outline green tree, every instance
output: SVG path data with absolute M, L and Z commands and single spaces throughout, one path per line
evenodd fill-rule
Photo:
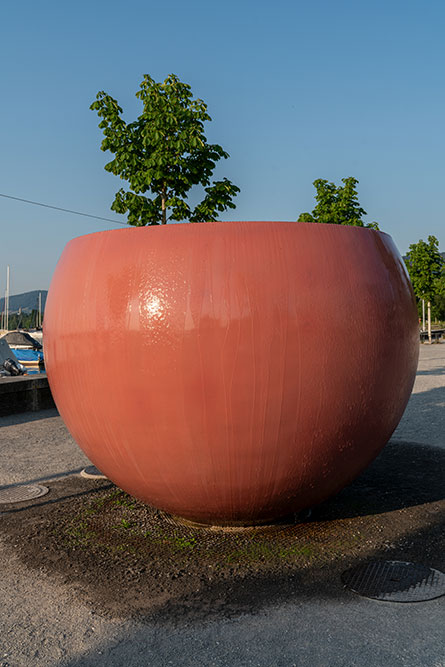
M 441 276 L 436 280 L 434 301 L 433 304 L 433 315 L 438 319 L 445 322 L 445 265 L 444 267 Z
M 343 186 L 338 186 L 324 179 L 316 179 L 313 184 L 316 190 L 315 198 L 317 203 L 312 213 L 301 213 L 297 222 L 313 222 L 357 226 L 379 229 L 377 222 L 366 223 L 361 219 L 367 213 L 359 204 L 356 187 L 358 180 L 352 177 L 342 179 Z
M 410 277 L 414 292 L 418 300 L 423 300 L 427 302 L 428 314 L 428 335 L 431 343 L 431 303 L 440 289 L 443 276 L 444 266 L 444 260 L 439 251 L 438 239 L 434 236 L 428 236 L 428 243 L 420 239 L 418 243 L 409 245 L 409 250 L 406 257 L 406 264 Z
M 430 301 L 433 299 L 437 289 L 437 280 L 441 278 L 444 262 L 443 258 L 439 251 L 439 247 L 438 239 L 434 236 L 428 236 L 428 243 L 420 239 L 418 243 L 409 245 L 409 250 L 406 257 L 406 263 L 415 294 L 418 299 L 423 299 Z
M 218 160 L 230 156 L 217 144 L 208 144 L 204 132 L 204 121 L 211 121 L 206 105 L 202 100 L 193 98 L 190 86 L 180 81 L 178 77 L 171 73 L 162 84 L 155 82 L 149 75 L 145 75 L 136 94 L 143 106 L 142 114 L 133 122 L 127 124 L 121 116 L 122 110 L 117 101 L 103 91 L 99 92 L 91 107 L 102 120 L 99 125 L 105 135 L 100 149 L 114 153 L 114 159 L 105 165 L 105 169 L 129 183 L 130 191 L 121 189 L 117 192 L 111 208 L 118 213 L 128 213 L 128 223 L 137 226 L 164 224 L 169 220 L 199 222 L 216 220 L 218 213 L 235 207 L 231 199 L 239 192 L 239 188 L 227 179 L 211 182 L 211 176 Z M 204 186 L 205 194 L 203 200 L 192 209 L 187 202 L 188 193 L 194 185 Z

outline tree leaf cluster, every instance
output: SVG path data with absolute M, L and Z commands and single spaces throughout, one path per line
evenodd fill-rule
M 128 223 L 137 226 L 164 224 L 169 220 L 199 222 L 216 220 L 219 213 L 235 206 L 232 200 L 240 189 L 226 178 L 212 182 L 211 178 L 217 162 L 230 156 L 220 145 L 208 143 L 204 133 L 204 123 L 211 120 L 205 103 L 199 99 L 194 99 L 189 85 L 180 81 L 176 75 L 171 74 L 161 83 L 157 83 L 146 73 L 135 96 L 142 102 L 143 111 L 135 121 L 128 123 L 122 117 L 123 111 L 116 100 L 101 90 L 90 108 L 97 113 L 101 120 L 99 126 L 104 135 L 100 149 L 114 153 L 114 158 L 104 166 L 106 170 L 128 182 L 130 189 L 126 191 L 122 188 L 117 192 L 111 208 L 119 214 L 128 214 Z M 186 199 L 190 190 L 195 185 L 203 185 L 205 193 L 204 199 L 192 209 Z
M 443 321 L 445 321 L 445 269 L 437 280 L 436 283 L 436 291 L 433 304 L 434 308 L 434 316 Z
M 37 309 L 33 309 L 30 313 L 10 313 L 9 315 L 8 322 L 9 330 L 13 330 L 21 328 L 26 329 L 30 329 L 38 326 L 39 317 L 39 313 Z
M 445 297 L 445 261 L 439 250 L 439 243 L 437 237 L 429 235 L 427 243 L 421 239 L 416 243 L 410 245 L 405 261 L 410 277 L 414 292 L 418 300 L 423 299 L 436 305 L 436 301 L 441 302 Z
M 312 222 L 332 224 L 347 225 L 379 229 L 377 222 L 365 223 L 363 218 L 367 213 L 359 204 L 356 186 L 359 181 L 353 177 L 341 178 L 343 185 L 337 186 L 335 184 L 324 179 L 318 179 L 313 182 L 316 192 L 315 198 L 317 203 L 311 214 L 307 212 L 300 214 L 297 222 Z

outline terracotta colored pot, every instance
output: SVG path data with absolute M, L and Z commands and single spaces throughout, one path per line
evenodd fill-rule
M 400 420 L 413 385 L 419 349 L 415 301 L 405 267 L 389 235 L 372 230 L 347 226 L 278 222 L 239 222 L 177 225 L 108 231 L 76 238 L 67 245 L 56 268 L 46 304 L 44 334 L 46 367 L 54 399 L 70 432 L 92 462 L 116 484 L 138 498 L 174 514 L 202 522 L 244 524 L 267 521 L 318 503 L 354 479 L 382 449 Z

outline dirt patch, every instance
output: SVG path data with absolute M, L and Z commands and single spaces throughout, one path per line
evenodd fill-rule
M 343 590 L 339 577 L 343 570 L 367 558 L 416 561 L 445 571 L 445 487 L 445 451 L 411 443 L 390 443 L 382 454 L 362 476 L 335 497 L 314 509 L 309 520 L 299 523 L 285 523 L 249 530 L 216 531 L 182 524 L 161 512 L 135 500 L 108 482 L 90 480 L 74 476 L 50 484 L 50 494 L 32 503 L 2 506 L 0 523 L 12 547 L 28 567 L 53 574 L 63 583 L 75 587 L 80 596 L 101 612 L 119 616 L 152 617 L 174 623 L 178 618 L 191 620 L 250 612 L 299 596 L 336 597 L 350 595 Z

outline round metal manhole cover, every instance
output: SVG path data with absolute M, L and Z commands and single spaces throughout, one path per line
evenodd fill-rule
M 0 490 L 0 504 L 8 504 L 29 501 L 40 497 L 48 493 L 49 488 L 41 485 L 17 485 L 6 488 Z
M 382 601 L 403 602 L 418 602 L 433 599 L 445 595 L 445 574 L 439 571 L 420 564 L 400 561 L 373 561 L 344 572 L 341 577 L 343 584 L 348 588 L 362 596 Z
M 80 474 L 83 477 L 89 479 L 107 479 L 107 478 L 98 468 L 93 465 L 92 465 L 83 469 Z

